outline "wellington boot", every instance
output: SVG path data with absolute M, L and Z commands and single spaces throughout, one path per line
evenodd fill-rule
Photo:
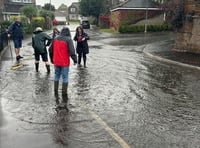
M 50 65 L 46 65 L 47 72 L 49 75 L 50 71 Z
M 59 94 L 58 93 L 59 81 L 54 81 L 54 90 L 55 96 Z
M 59 94 L 55 94 L 55 101 L 57 106 L 60 102 L 59 101 L 60 99 Z
M 67 92 L 68 87 L 68 83 L 62 83 L 62 94 L 63 102 L 65 102 L 65 104 L 68 100 L 68 90 Z
M 86 63 L 86 58 L 85 56 L 83 60 L 84 62 L 84 68 L 87 68 Z
M 39 63 L 35 63 L 35 69 L 37 73 L 39 70 Z

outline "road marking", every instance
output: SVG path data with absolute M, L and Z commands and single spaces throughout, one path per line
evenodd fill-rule
M 94 112 L 88 109 L 88 111 L 95 120 L 109 133 L 123 148 L 130 148 L 130 147 L 117 133 L 106 124 L 106 122 L 105 122 Z

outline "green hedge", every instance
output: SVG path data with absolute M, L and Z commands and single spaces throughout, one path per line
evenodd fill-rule
M 118 31 L 121 33 L 129 33 L 144 32 L 145 30 L 145 26 L 143 25 L 127 26 L 129 25 L 123 25 L 121 26 L 120 26 Z M 163 24 L 161 25 L 148 25 L 147 27 L 147 31 L 150 32 L 166 31 L 170 31 L 174 29 L 173 28 L 172 25 L 168 24 Z
M 4 21 L 0 22 L 0 27 L 1 33 L 3 31 L 7 31 L 8 30 L 8 26 L 13 22 L 7 21 Z

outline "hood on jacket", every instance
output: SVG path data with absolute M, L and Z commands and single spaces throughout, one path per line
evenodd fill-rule
M 44 31 L 43 30 L 41 27 L 37 27 L 33 33 L 36 34 Z
M 71 38 L 71 34 L 70 31 L 68 27 L 63 27 L 63 29 L 61 31 L 60 35 L 63 36 L 70 36 Z

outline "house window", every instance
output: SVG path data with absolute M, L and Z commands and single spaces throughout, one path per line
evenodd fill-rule
M 32 3 L 32 0 L 10 0 L 13 2 L 19 2 L 28 3 Z
M 74 12 L 75 14 L 76 10 L 75 8 L 71 8 L 70 10 L 73 14 Z
M 32 0 L 23 0 L 24 3 L 32 3 Z
M 12 0 L 12 2 L 21 2 L 23 0 Z

